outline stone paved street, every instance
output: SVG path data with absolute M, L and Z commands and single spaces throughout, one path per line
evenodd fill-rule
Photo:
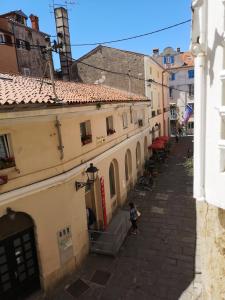
M 93 299 L 108 300 L 132 299 L 147 300 L 156 300 L 167 299 L 171 300 L 182 299 L 195 299 L 194 293 L 193 289 L 198 288 L 198 283 L 194 281 L 196 270 L 195 264 L 196 248 L 196 209 L 195 202 L 192 197 L 192 177 L 187 176 L 183 166 L 184 158 L 187 152 L 188 147 L 192 147 L 192 137 L 185 137 L 180 139 L 178 144 L 173 144 L 172 150 L 168 160 L 161 169 L 152 192 L 146 191 L 141 193 L 139 192 L 131 191 L 129 195 L 129 200 L 133 200 L 142 214 L 140 218 L 138 226 L 140 231 L 138 235 L 129 235 L 125 241 L 117 257 L 116 258 L 90 254 L 86 260 L 81 270 L 74 275 L 67 283 L 73 282 L 77 279 L 81 279 L 90 287 L 78 298 L 85 300 Z M 100 284 L 95 283 L 91 280 L 96 270 L 100 270 L 108 272 L 110 276 L 105 286 Z M 65 284 L 57 293 L 54 299 L 60 300 L 75 299 L 65 289 Z

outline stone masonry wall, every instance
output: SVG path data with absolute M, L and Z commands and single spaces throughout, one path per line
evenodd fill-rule
M 99 47 L 98 49 L 88 56 L 81 58 L 82 62 L 87 64 L 96 66 L 99 70 L 88 66 L 81 63 L 74 63 L 72 67 L 72 78 L 77 81 L 85 83 L 103 84 L 104 85 L 140 95 L 145 95 L 145 87 L 144 60 L 144 56 L 135 53 L 123 51 L 117 49 L 106 47 Z M 121 75 L 115 74 L 117 72 L 131 75 Z M 108 72 L 104 71 L 104 69 L 112 71 Z M 132 79 L 132 76 L 137 77 Z
M 200 255 L 201 259 L 202 279 L 202 299 L 207 300 L 220 300 L 225 299 L 225 210 L 220 209 L 205 202 L 197 202 L 197 212 L 199 228 L 200 238 Z

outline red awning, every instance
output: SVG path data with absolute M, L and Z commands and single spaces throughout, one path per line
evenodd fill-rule
M 163 136 L 159 137 L 159 139 L 164 141 L 167 142 L 169 141 L 169 137 L 167 136 Z
M 152 149 L 155 150 L 160 149 L 164 149 L 165 147 L 165 142 L 158 140 L 159 141 L 155 141 L 152 143 L 153 144 L 149 146 L 148 149 Z

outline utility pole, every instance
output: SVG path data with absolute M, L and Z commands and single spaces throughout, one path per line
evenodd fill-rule
M 44 52 L 46 58 L 46 62 L 42 79 L 41 84 L 39 91 L 40 94 L 43 86 L 44 80 L 44 79 L 46 75 L 48 69 L 49 69 L 50 77 L 53 90 L 53 93 L 55 97 L 53 101 L 58 102 L 63 101 L 59 99 L 57 95 L 56 90 L 54 76 L 54 68 L 52 60 L 52 52 L 58 52 L 58 49 L 61 48 L 61 45 L 56 43 L 56 41 L 54 41 L 53 46 L 48 46 L 43 50 L 43 54 Z

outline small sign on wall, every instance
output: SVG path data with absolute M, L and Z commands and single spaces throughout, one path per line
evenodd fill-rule
M 96 141 L 97 145 L 101 144 L 105 142 L 105 136 L 98 136 L 100 137 L 96 137 Z
M 61 264 L 63 264 L 65 263 L 73 257 L 73 250 L 72 237 L 71 228 L 70 226 L 66 226 L 58 231 L 57 234 L 59 251 L 60 255 Z

